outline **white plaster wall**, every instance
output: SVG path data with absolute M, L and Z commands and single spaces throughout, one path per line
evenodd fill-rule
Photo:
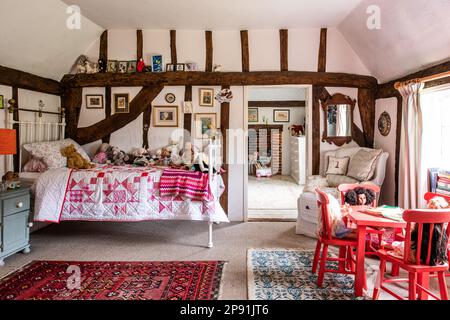
M 206 51 L 205 33 L 203 30 L 187 31 L 183 30 L 179 30 L 176 34 L 177 58 L 178 63 L 195 62 L 197 63 L 199 71 L 205 71 Z M 194 43 L 197 45 L 192 45 Z
M 279 37 L 279 30 L 248 30 L 249 52 L 249 63 L 250 71 L 280 71 L 280 60 Z
M 159 54 L 162 55 L 164 68 L 166 63 L 170 63 L 171 59 L 170 54 L 170 30 L 143 30 L 143 51 L 144 61 L 146 65 L 151 65 L 151 56 Z M 134 42 L 133 47 L 136 52 L 136 46 Z M 135 37 L 132 39 L 136 39 Z
M 213 43 L 213 65 L 222 65 L 223 70 L 230 71 L 242 71 L 241 54 L 240 31 L 215 31 L 212 33 Z
M 396 141 L 397 119 L 397 98 L 389 98 L 387 99 L 382 99 L 376 100 L 375 132 L 375 147 L 380 148 L 389 153 L 389 157 L 387 161 L 386 177 L 382 187 L 380 198 L 380 203 L 391 205 L 395 205 L 395 161 Z M 385 137 L 381 135 L 378 129 L 377 123 L 380 116 L 384 111 L 388 112 L 391 118 L 391 132 Z
M 320 29 L 312 28 L 307 29 L 292 29 L 288 30 L 288 64 L 289 70 L 302 71 L 317 71 L 318 56 L 320 32 Z

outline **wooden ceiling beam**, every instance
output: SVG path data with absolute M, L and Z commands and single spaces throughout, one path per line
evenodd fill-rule
M 248 72 L 250 71 L 249 62 L 249 48 L 248 35 L 248 31 L 246 30 L 242 30 L 240 31 L 241 41 L 241 47 L 242 67 L 242 72 Z
M 29 90 L 56 95 L 62 95 L 63 92 L 61 84 L 57 81 L 50 79 L 38 76 L 33 74 L 10 68 L 2 66 L 0 66 L 0 84 L 3 85 Z
M 288 30 L 286 29 L 281 29 L 279 30 L 280 38 L 280 70 L 283 71 L 288 71 Z
M 261 108 L 274 107 L 279 108 L 283 107 L 284 108 L 288 108 L 305 107 L 306 105 L 306 101 L 303 101 L 299 100 L 297 101 L 248 101 L 248 107 Z

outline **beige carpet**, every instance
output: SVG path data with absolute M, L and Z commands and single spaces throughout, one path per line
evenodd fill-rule
M 315 249 L 316 240 L 295 234 L 295 223 L 287 222 L 259 222 L 237 223 L 214 225 L 214 248 L 210 249 L 205 248 L 207 241 L 207 223 L 175 221 L 124 223 L 66 222 L 43 229 L 31 234 L 31 253 L 27 255 L 19 253 L 5 259 L 6 266 L 0 268 L 0 278 L 33 260 L 78 260 L 87 261 L 104 260 L 108 261 L 119 260 L 127 261 L 146 260 L 160 261 L 175 260 L 221 260 L 228 261 L 224 274 L 223 299 L 247 299 L 247 249 L 252 248 L 282 248 Z M 378 261 L 367 259 L 367 266 L 375 271 L 378 267 Z M 369 270 L 368 275 L 369 288 L 373 287 L 374 279 L 374 273 Z
M 257 178 L 253 176 L 249 176 L 248 187 L 248 219 L 286 219 L 295 221 L 297 218 L 297 200 L 299 196 L 303 191 L 304 185 L 299 185 L 289 176 L 283 176 L 279 175 L 268 178 Z

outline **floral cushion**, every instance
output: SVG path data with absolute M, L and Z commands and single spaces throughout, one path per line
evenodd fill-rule
M 71 139 L 67 139 L 63 140 L 44 142 L 37 142 L 23 145 L 23 147 L 26 151 L 30 153 L 32 157 L 40 159 L 47 165 L 48 169 L 52 169 L 61 168 L 67 166 L 67 158 L 61 155 L 60 150 L 71 144 L 73 144 L 82 157 L 89 161 L 91 161 L 89 157 L 86 153 L 81 147 L 81 146 Z

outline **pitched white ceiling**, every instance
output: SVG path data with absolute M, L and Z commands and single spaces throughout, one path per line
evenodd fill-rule
M 450 59 L 450 0 L 364 0 L 338 27 L 339 31 L 345 36 L 355 51 L 374 76 L 382 82 L 389 81 L 411 73 L 433 64 Z M 379 5 L 381 16 L 381 30 L 369 30 L 366 23 L 369 16 L 366 11 L 370 5 Z
M 117 0 L 62 0 L 68 4 L 75 4 L 79 6 L 83 15 L 107 29 L 133 28 L 154 29 L 204 29 L 221 30 L 258 29 L 295 28 L 314 27 L 330 27 L 337 26 L 362 0 L 225 0 L 135 0 L 131 1 Z
M 67 5 L 59 0 L 0 0 L 0 7 L 1 16 L 0 23 L 0 64 L 9 67 L 57 80 L 61 79 L 64 74 L 68 73 L 76 58 L 88 49 L 93 42 L 98 39 L 103 29 L 85 18 L 81 18 L 81 30 L 69 30 L 66 26 L 66 21 L 69 16 L 66 12 Z

